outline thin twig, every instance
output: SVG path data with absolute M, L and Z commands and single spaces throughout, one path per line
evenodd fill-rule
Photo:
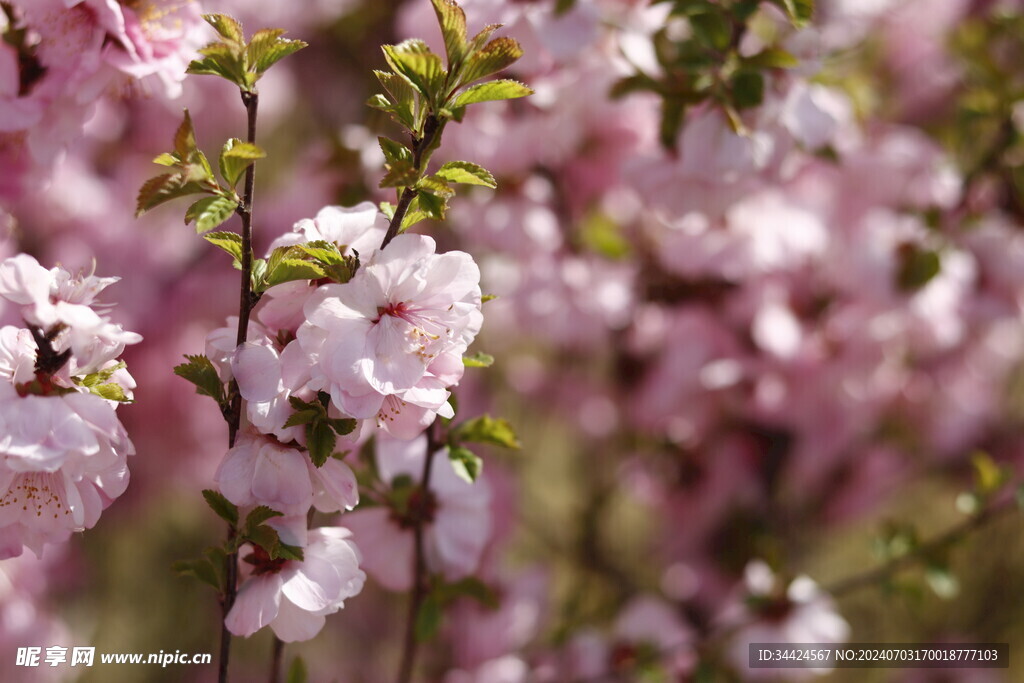
M 236 347 L 244 344 L 247 338 L 248 324 L 253 303 L 251 289 L 252 255 L 252 218 L 255 164 L 250 164 L 246 170 L 242 203 L 237 209 L 242 225 L 242 254 L 238 328 L 236 338 Z M 230 654 L 231 634 L 226 625 L 226 618 L 234 604 L 237 592 L 237 574 L 238 552 L 231 552 L 225 560 L 225 590 L 222 599 L 222 619 L 219 666 L 219 683 L 225 683 L 228 679 L 228 669 Z M 241 422 L 242 402 L 236 380 L 232 379 L 228 393 L 231 398 L 231 405 L 228 417 L 229 439 L 229 448 L 234 446 Z M 247 112 L 247 141 L 255 145 L 258 93 L 242 91 L 241 96 Z M 228 544 L 232 545 L 237 531 L 229 525 L 228 534 Z
M 412 139 L 413 147 L 413 164 L 419 178 L 424 168 L 425 162 L 429 160 L 429 155 L 425 160 L 424 155 L 434 145 L 436 140 L 443 130 L 444 123 L 434 116 L 428 116 L 424 124 L 423 137 Z M 404 219 L 413 201 L 418 194 L 418 190 L 412 187 L 406 187 L 402 192 L 386 233 L 381 245 L 381 249 L 385 248 L 399 233 Z
M 413 590 L 410 599 L 404 639 L 402 658 L 396 683 L 407 683 L 411 682 L 418 646 L 416 635 L 416 625 L 422 604 L 429 590 L 424 541 L 423 519 L 417 515 L 415 520 L 414 533 L 414 563 Z M 434 456 L 443 444 L 440 432 L 440 420 L 436 419 L 428 430 L 427 449 L 420 480 L 420 490 L 424 493 L 428 491 Z

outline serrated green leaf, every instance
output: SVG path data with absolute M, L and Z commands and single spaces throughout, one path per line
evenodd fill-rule
M 332 418 L 328 420 L 328 422 L 332 429 L 339 435 L 346 435 L 352 433 L 358 425 L 357 420 L 349 418 Z
M 455 69 L 461 62 L 466 52 L 467 46 L 467 27 L 465 13 L 455 0 L 432 0 L 433 5 L 441 30 L 450 69 Z
M 220 225 L 233 215 L 238 206 L 234 200 L 221 196 L 217 196 L 202 199 L 190 206 L 185 215 L 186 224 L 195 220 L 197 233 L 204 233 Z
M 431 194 L 444 199 L 448 199 L 454 196 L 455 192 L 444 179 L 434 176 L 429 176 L 418 179 L 415 186 L 417 190 Z
M 501 79 L 482 83 L 472 86 L 457 96 L 452 105 L 454 107 L 463 107 L 475 103 L 519 98 L 532 94 L 533 90 L 521 83 L 508 79 Z
M 281 544 L 278 532 L 272 527 L 265 525 L 260 525 L 247 529 L 244 535 L 239 536 L 240 539 L 246 540 L 265 549 L 272 558 Z
M 403 78 L 394 73 L 375 70 L 374 73 L 391 98 L 390 100 L 383 95 L 376 95 L 370 99 L 369 105 L 387 112 L 399 123 L 409 130 L 415 129 L 415 115 L 417 94 L 411 85 Z
M 225 403 L 224 389 L 216 368 L 206 356 L 200 355 L 186 355 L 187 363 L 181 364 L 174 368 L 174 373 L 192 383 L 196 386 L 198 394 L 209 396 L 221 404 Z
M 424 41 L 417 39 L 410 39 L 398 44 L 382 46 L 386 59 L 394 72 L 402 77 L 422 96 L 431 102 L 438 102 L 447 74 L 440 57 L 432 53 Z
M 295 258 L 284 258 L 277 263 L 269 265 L 266 280 L 266 286 L 270 287 L 287 282 L 305 280 L 316 280 L 326 276 L 324 269 L 316 263 Z
M 75 382 L 80 385 L 89 388 L 109 382 L 115 373 L 119 370 L 126 368 L 126 364 L 122 361 L 110 367 L 99 370 L 80 378 L 76 378 Z
M 440 627 L 443 616 L 443 610 L 437 598 L 431 594 L 426 596 L 422 602 L 416 616 L 415 629 L 415 637 L 418 642 L 423 642 L 433 637 L 437 632 Z
M 295 412 L 291 415 L 283 426 L 283 428 L 287 428 L 309 424 L 321 416 L 321 411 L 309 409 L 304 409 Z
M 219 167 L 222 177 L 229 183 L 231 187 L 235 187 L 248 167 L 257 160 L 265 158 L 266 154 L 264 150 L 254 144 L 242 141 L 236 137 L 226 141 L 222 148 L 219 159 Z
M 521 446 L 509 422 L 503 419 L 495 419 L 486 414 L 477 418 L 464 422 L 454 431 L 452 436 L 454 441 L 485 443 L 518 450 Z
M 336 433 L 326 421 L 318 420 L 306 425 L 306 433 L 307 445 L 312 463 L 317 467 L 322 467 L 333 452 L 336 444 Z
M 203 489 L 202 494 L 208 505 L 220 518 L 226 521 L 233 526 L 237 525 L 239 519 L 237 506 L 230 502 L 225 496 L 218 492 L 210 489 Z
M 245 519 L 244 529 L 248 530 L 253 529 L 271 519 L 277 517 L 285 516 L 280 512 L 275 510 L 265 505 L 259 505 L 249 512 Z
M 279 559 L 299 561 L 304 560 L 303 547 L 286 544 L 280 541 L 277 546 L 272 550 L 271 555 L 272 559 Z
M 428 193 L 421 193 L 416 196 L 419 208 L 426 217 L 438 220 L 444 220 L 448 206 L 447 199 Z
M 493 189 L 497 187 L 497 183 L 491 173 L 479 165 L 470 162 L 460 161 L 451 161 L 442 165 L 435 175 L 449 182 L 474 185 L 482 185 Z
M 224 64 L 215 57 L 204 57 L 203 59 L 193 60 L 186 69 L 186 73 L 192 75 L 213 75 L 221 77 L 234 83 L 238 80 L 237 68 L 233 65 L 228 65 Z
M 203 238 L 232 256 L 234 262 L 240 265 L 242 258 L 242 236 L 232 232 L 217 231 L 204 234 Z
M 162 153 L 153 159 L 153 163 L 169 167 L 178 165 L 182 160 L 175 154 L 167 153 Z
M 306 254 L 320 263 L 324 265 L 337 265 L 345 263 L 345 258 L 336 244 L 325 241 L 315 241 L 296 246 Z
M 161 204 L 173 199 L 193 194 L 210 193 L 210 189 L 188 179 L 179 173 L 164 174 L 151 178 L 145 182 L 138 192 L 136 213 L 137 217 Z
M 413 163 L 413 153 L 408 147 L 401 143 L 385 136 L 378 136 L 379 145 L 388 163 L 393 163 L 397 161 Z
M 180 159 L 184 160 L 189 158 L 197 149 L 197 147 L 193 124 L 188 109 L 185 109 L 182 122 L 176 130 L 174 138 L 174 146 L 175 152 Z
M 482 471 L 483 466 L 483 462 L 481 458 L 467 448 L 460 446 L 453 446 L 448 448 L 448 454 L 451 465 L 457 476 L 470 483 L 474 483 Z
M 239 43 L 244 42 L 244 35 L 242 25 L 235 19 L 229 15 L 217 13 L 202 14 L 202 18 L 208 23 L 224 38 L 230 41 Z
M 490 367 L 494 361 L 494 357 L 488 354 L 482 352 L 478 352 L 470 356 L 463 356 L 463 363 L 465 367 Z
M 474 52 L 470 52 L 465 61 L 465 65 L 459 76 L 459 84 L 464 85 L 505 69 L 519 59 L 523 53 L 519 43 L 510 37 L 500 37 L 493 40 L 482 48 Z
M 385 165 L 387 171 L 378 186 L 382 188 L 393 187 L 407 187 L 413 185 L 417 180 L 419 176 L 419 172 L 415 167 L 411 161 L 397 160 Z
M 262 74 L 277 62 L 286 57 L 291 55 L 308 46 L 307 43 L 301 40 L 278 38 L 274 44 L 270 46 L 261 54 L 255 60 L 251 60 L 251 66 L 257 74 Z

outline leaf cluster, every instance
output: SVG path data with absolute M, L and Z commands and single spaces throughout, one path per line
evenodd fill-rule
M 358 269 L 360 264 L 358 254 L 345 255 L 337 244 L 320 240 L 297 245 L 276 247 L 267 260 L 258 259 L 253 262 L 253 279 L 252 288 L 255 293 L 259 294 L 276 285 L 299 280 L 327 280 L 337 283 L 347 283 Z
M 515 39 L 507 37 L 491 38 L 500 25 L 489 25 L 472 37 L 468 36 L 465 13 L 454 0 L 432 0 L 445 44 L 445 60 L 433 53 L 423 40 L 412 39 L 383 47 L 385 58 L 392 71 L 374 71 L 384 91 L 370 98 L 367 105 L 385 112 L 410 134 L 409 144 L 386 137 L 378 138 L 385 157 L 386 174 L 380 184 L 383 188 L 394 187 L 399 194 L 408 189 L 411 204 L 402 207 L 401 230 L 425 218 L 440 220 L 445 217 L 448 201 L 455 193 L 452 184 L 481 185 L 492 188 L 497 187 L 494 178 L 486 169 L 467 161 L 448 162 L 432 175 L 425 174 L 430 155 L 439 145 L 444 126 L 450 121 L 461 121 L 468 106 L 481 102 L 519 98 L 533 93 L 529 87 L 510 79 L 482 80 L 512 65 L 523 53 Z M 385 202 L 381 208 L 392 220 L 399 207 Z
M 487 414 L 463 422 L 448 432 L 447 447 L 449 460 L 456 474 L 467 482 L 475 482 L 482 472 L 483 462 L 481 457 L 464 445 L 468 443 L 477 443 L 517 450 L 522 447 L 510 423 L 506 419 L 494 418 Z
M 186 72 L 190 74 L 219 76 L 235 84 L 244 92 L 251 93 L 255 92 L 257 80 L 276 62 L 308 46 L 304 41 L 283 38 L 284 29 L 261 29 L 255 32 L 249 41 L 245 41 L 242 25 L 232 17 L 222 14 L 207 14 L 202 17 L 216 30 L 221 38 L 198 50 L 202 58 L 191 62 Z
M 772 70 L 790 68 L 798 63 L 796 57 L 780 47 L 770 44 L 755 55 L 742 55 L 738 49 L 743 36 L 757 18 L 761 0 L 656 0 L 671 3 L 670 15 L 684 20 L 691 29 L 681 38 L 668 27 L 659 30 L 654 37 L 655 54 L 664 74 L 657 77 L 640 72 L 620 80 L 613 88 L 612 94 L 618 96 L 637 91 L 652 91 L 662 98 L 660 137 L 663 147 L 674 148 L 687 108 L 708 101 L 720 106 L 736 133 L 746 132 L 739 112 L 761 105 L 764 98 L 766 74 Z M 769 0 L 783 10 L 794 27 L 801 28 L 809 22 L 814 12 L 814 0 Z
M 314 400 L 307 402 L 293 396 L 288 399 L 294 411 L 283 427 L 304 426 L 307 446 L 312 463 L 318 468 L 323 466 L 334 453 L 337 436 L 350 434 L 357 425 L 357 421 L 350 418 L 331 418 L 326 411 L 330 401 L 330 396 L 322 390 Z

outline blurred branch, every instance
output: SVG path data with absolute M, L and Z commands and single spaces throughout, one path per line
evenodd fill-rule
M 962 540 L 973 532 L 1004 516 L 1019 509 L 1019 504 L 1015 496 L 1009 496 L 992 503 L 963 521 L 928 541 L 920 543 L 906 553 L 864 573 L 854 575 L 828 586 L 824 586 L 823 590 L 835 598 L 863 588 L 883 582 L 898 572 L 924 560 L 935 553 L 949 548 Z
M 405 631 L 402 657 L 397 679 L 397 683 L 410 683 L 418 647 L 416 628 L 420 610 L 429 590 L 424 541 L 424 520 L 418 514 L 415 519 L 414 534 L 414 552 L 413 585 Z M 440 419 L 436 419 L 427 430 L 426 455 L 420 480 L 419 487 L 422 492 L 428 491 L 434 456 L 446 442 L 446 436 L 440 433 Z

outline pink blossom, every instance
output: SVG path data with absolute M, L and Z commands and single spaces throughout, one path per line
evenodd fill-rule
M 293 231 L 278 238 L 271 244 L 270 250 L 279 247 L 315 241 L 326 241 L 336 244 L 347 254 L 358 253 L 364 261 L 379 248 L 388 226 L 388 221 L 372 202 L 363 202 L 353 207 L 327 206 L 321 209 L 313 219 L 302 219 L 294 224 Z
M 448 579 L 457 579 L 472 573 L 477 567 L 491 532 L 490 489 L 485 479 L 472 484 L 458 477 L 441 451 L 435 457 L 428 489 L 424 492 L 415 484 L 401 489 L 402 504 L 395 496 L 388 505 L 357 510 L 346 515 L 346 523 L 359 541 L 364 557 L 362 565 L 384 588 L 397 591 L 408 590 L 412 584 L 414 540 L 413 527 L 416 518 L 424 524 L 424 540 L 427 563 L 431 571 L 443 573 Z M 402 474 L 417 482 L 422 471 L 426 445 L 425 435 L 406 442 L 380 435 L 377 448 L 377 465 L 381 480 L 390 485 Z
M 385 426 L 409 404 L 432 412 L 442 409 L 447 398 L 444 388 L 461 378 L 461 356 L 481 326 L 479 272 L 471 257 L 461 251 L 435 255 L 435 243 L 430 237 L 408 234 L 397 237 L 385 250 L 376 253 L 347 284 L 325 284 L 305 303 L 307 322 L 298 329 L 298 340 L 304 350 L 317 356 L 314 378 L 319 376 L 337 408 L 356 419 L 378 415 Z
M 323 627 L 326 615 L 332 614 L 344 607 L 344 601 L 360 593 L 366 574 L 359 568 L 360 554 L 347 529 L 339 527 L 322 527 L 309 531 L 303 560 L 272 560 L 263 548 L 256 547 L 244 558 L 252 567 L 250 575 L 242 585 L 231 610 L 225 620 L 226 627 L 236 635 L 248 637 L 268 624 L 277 637 L 286 642 L 304 641 L 315 637 Z
M 265 505 L 288 516 L 304 515 L 315 502 L 318 509 L 327 513 L 352 508 L 358 503 L 358 493 L 354 475 L 348 465 L 332 457 L 319 469 L 314 466 L 305 452 L 282 444 L 277 440 L 247 430 L 240 433 L 234 447 L 227 452 L 214 477 L 226 499 L 239 506 Z

